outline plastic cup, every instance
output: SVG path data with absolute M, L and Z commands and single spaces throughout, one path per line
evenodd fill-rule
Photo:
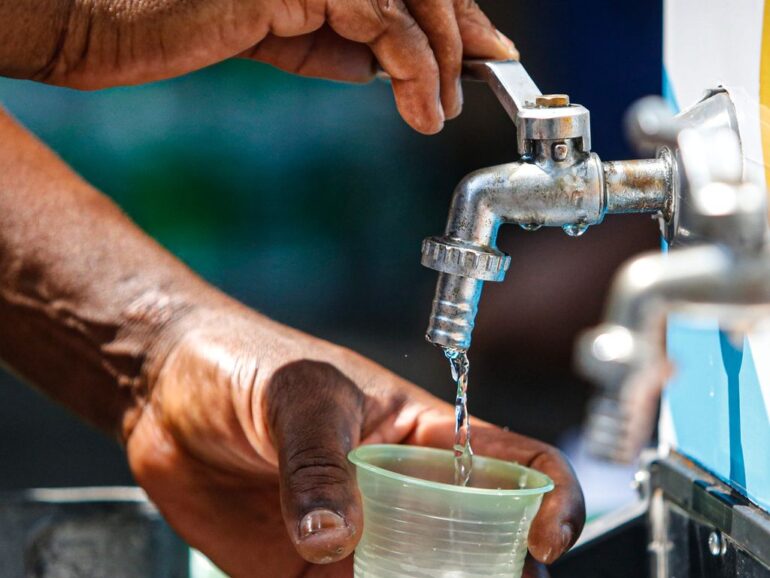
M 544 494 L 553 489 L 553 482 L 544 474 L 514 463 L 474 455 L 471 484 L 467 487 L 453 485 L 454 457 L 451 451 L 413 446 L 391 445 L 365 445 L 352 451 L 348 457 L 357 469 L 357 479 L 363 502 L 364 532 L 355 553 L 355 578 L 460 578 L 491 577 L 520 578 L 527 551 L 527 538 L 530 524 L 539 508 Z

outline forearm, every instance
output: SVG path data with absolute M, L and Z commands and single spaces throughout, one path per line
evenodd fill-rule
M 140 407 L 147 390 L 147 371 L 156 355 L 173 340 L 170 329 L 192 311 L 220 302 L 231 307 L 231 303 L 140 231 L 112 202 L 77 176 L 57 157 L 5 114 L 0 112 L 0 358 L 16 372 L 99 427 L 120 434 L 131 425 L 132 410 Z
M 203 0 L 192 2 L 176 0 L 0 0 L 0 76 L 28 79 L 82 89 L 95 89 L 121 85 L 142 83 L 180 75 L 234 56 L 258 43 L 269 31 L 269 15 L 261 2 L 237 0 Z

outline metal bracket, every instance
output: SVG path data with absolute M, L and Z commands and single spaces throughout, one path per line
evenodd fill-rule
M 767 568 L 770 576 L 770 515 L 753 505 L 748 500 L 689 460 L 677 454 L 654 462 L 651 466 L 651 481 L 653 489 L 662 491 L 664 498 L 676 504 L 690 516 L 710 525 L 725 535 L 739 548 L 745 551 Z

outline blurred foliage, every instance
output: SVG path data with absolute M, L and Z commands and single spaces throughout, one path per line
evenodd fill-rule
M 412 134 L 396 115 L 386 83 L 358 87 L 291 76 L 248 61 L 230 61 L 188 76 L 141 87 L 122 87 L 92 94 L 8 80 L 0 81 L 0 92 L 7 107 L 89 181 L 113 197 L 138 224 L 202 275 L 243 300 L 285 320 L 313 329 L 328 322 L 329 312 L 336 309 L 335 318 L 346 313 L 345 303 L 389 296 L 384 284 L 400 280 L 406 270 L 420 271 L 416 257 L 421 233 L 436 226 L 423 216 L 442 213 L 449 187 L 434 208 L 423 193 L 434 177 L 414 165 L 432 166 L 434 154 L 423 148 L 423 137 Z

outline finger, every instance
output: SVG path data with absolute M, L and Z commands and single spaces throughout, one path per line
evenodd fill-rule
M 579 536 L 585 520 L 585 508 L 583 495 L 571 466 L 559 451 L 545 443 L 477 421 L 474 425 L 473 436 L 473 448 L 478 455 L 484 455 L 517 462 L 542 472 L 549 476 L 554 482 L 554 490 L 545 495 L 539 511 L 531 526 L 528 539 L 530 552 L 538 560 L 546 564 L 551 563 L 572 546 Z M 453 442 L 453 416 L 437 415 L 425 416 L 408 442 L 415 444 L 449 448 Z
M 442 129 L 445 118 L 440 101 L 439 74 L 437 63 L 427 37 L 407 9 L 402 0 L 336 0 L 329 3 L 328 24 L 340 35 L 350 40 L 368 44 L 381 66 L 390 76 L 398 110 L 406 122 L 416 130 L 425 134 L 434 134 Z
M 451 0 L 405 0 L 408 9 L 427 36 L 439 68 L 441 101 L 445 117 L 449 119 L 454 118 L 461 113 L 463 99 L 460 78 L 462 63 L 463 45 L 455 15 L 455 11 Z
M 353 469 L 346 456 L 359 441 L 363 415 L 364 394 L 345 376 L 328 363 L 303 360 L 285 365 L 274 374 L 267 388 L 265 412 L 271 436 L 278 451 L 282 510 L 287 530 L 297 550 L 306 560 L 317 563 L 329 563 L 345 557 L 355 548 L 362 526 L 361 506 Z
M 347 82 L 368 82 L 373 78 L 375 67 L 374 55 L 368 46 L 341 37 L 328 27 L 325 26 L 315 32 L 299 36 L 285 37 L 270 35 L 240 56 L 269 64 L 285 71 L 304 76 Z
M 527 465 L 548 475 L 554 482 L 555 489 L 546 495 L 530 529 L 529 538 L 529 551 L 536 559 L 547 564 L 554 562 L 573 545 L 581 533 L 585 520 L 585 507 L 583 495 L 574 473 L 566 458 L 556 449 L 548 447 L 536 455 Z
M 519 53 L 512 41 L 505 36 L 494 27 L 488 18 L 474 0 L 453 0 L 457 20 L 463 44 L 465 56 L 475 58 L 512 59 L 519 60 Z

